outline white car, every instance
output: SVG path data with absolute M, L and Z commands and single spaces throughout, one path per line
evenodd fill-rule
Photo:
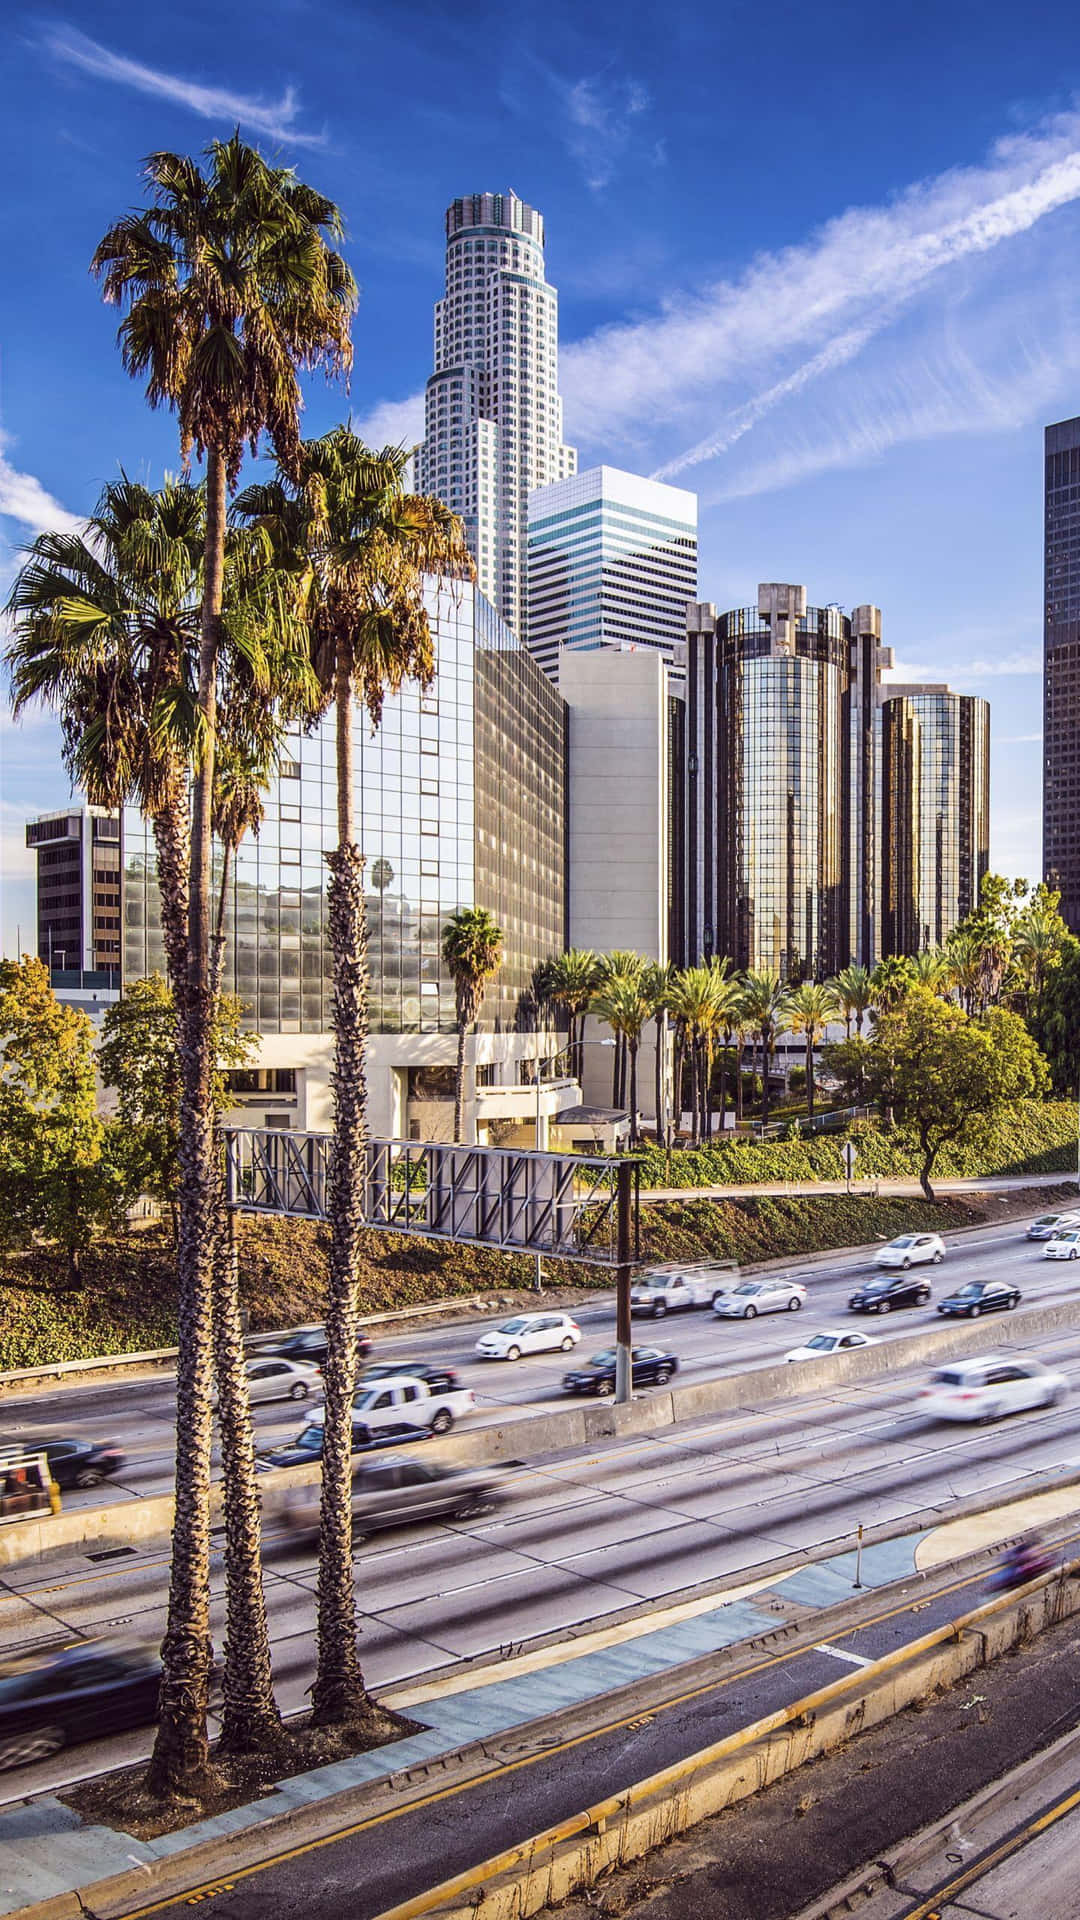
M 1058 1232 L 1045 1244 L 1042 1258 L 1058 1260 L 1074 1260 L 1080 1257 L 1080 1228 L 1069 1228 Z
M 867 1347 L 879 1343 L 872 1337 L 861 1333 L 844 1330 L 825 1330 L 813 1336 L 803 1345 L 787 1353 L 785 1359 L 789 1362 L 800 1362 L 818 1359 L 834 1353 Z
M 245 1363 L 249 1399 L 251 1403 L 283 1399 L 303 1401 L 322 1389 L 323 1382 L 320 1368 L 314 1364 L 275 1357 L 252 1359 Z M 216 1386 L 212 1395 L 215 1406 L 218 1399 Z
M 807 1298 L 805 1286 L 780 1279 L 765 1278 L 760 1280 L 744 1282 L 733 1293 L 722 1295 L 714 1304 L 714 1312 L 721 1317 L 735 1317 L 751 1320 L 759 1314 L 783 1310 L 798 1311 Z
M 476 1343 L 475 1352 L 481 1358 L 516 1361 L 525 1354 L 552 1351 L 568 1352 L 580 1341 L 581 1333 L 577 1323 L 566 1313 L 537 1313 L 519 1314 L 483 1334 Z
M 913 1265 L 926 1263 L 939 1264 L 944 1260 L 946 1249 L 942 1240 L 937 1234 L 908 1234 L 899 1236 L 880 1249 L 875 1256 L 875 1266 L 883 1268 L 899 1268 L 905 1270 Z
M 959 1360 L 937 1370 L 919 1396 L 918 1408 L 930 1417 L 966 1421 L 993 1421 L 1011 1413 L 1035 1407 L 1059 1404 L 1069 1395 L 1069 1381 L 1063 1373 L 1051 1371 L 1035 1360 L 992 1355 Z

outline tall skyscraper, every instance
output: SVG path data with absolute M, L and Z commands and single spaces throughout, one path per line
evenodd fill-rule
M 1080 932 L 1080 416 L 1045 428 L 1044 752 L 1043 863 L 1046 880 L 1062 891 L 1061 911 L 1072 932 Z
M 883 689 L 881 771 L 881 882 L 883 951 L 908 955 L 943 943 L 958 921 L 977 906 L 981 882 L 989 864 L 989 705 L 982 697 L 956 694 L 944 686 Z
M 697 598 L 697 495 L 607 466 L 599 466 L 534 491 L 528 501 L 528 645 L 551 678 L 558 678 L 559 646 L 575 650 L 628 645 L 658 649 L 670 666 L 686 637 L 686 604 Z
M 576 451 L 563 443 L 562 403 L 558 391 L 558 306 L 556 290 L 546 283 L 543 216 L 510 192 L 476 194 L 455 200 L 447 211 L 446 293 L 435 307 L 434 372 L 427 384 L 425 438 L 418 452 L 417 477 L 420 490 L 437 496 L 463 518 L 477 567 L 477 584 L 519 638 L 525 639 L 527 617 L 527 504 L 530 491 L 576 471 Z

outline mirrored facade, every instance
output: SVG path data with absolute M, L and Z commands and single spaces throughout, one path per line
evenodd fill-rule
M 1061 912 L 1072 932 L 1080 932 L 1080 421 L 1080 416 L 1045 428 L 1044 732 L 1043 861 L 1046 880 L 1061 891 Z
M 955 924 L 978 905 L 979 887 L 989 864 L 989 707 L 985 699 L 931 688 L 885 699 L 882 704 L 882 919 L 886 953 L 913 954 L 943 943 Z
M 442 929 L 449 914 L 462 906 L 485 906 L 505 930 L 504 964 L 485 1000 L 481 1025 L 511 1027 L 518 1023 L 533 967 L 565 944 L 565 707 L 557 692 L 487 602 L 468 583 L 428 593 L 437 663 L 429 690 L 410 687 L 387 699 L 377 733 L 357 713 L 354 766 L 358 836 L 365 855 L 372 1033 L 444 1033 L 454 1031 L 454 991 L 439 958 Z M 263 1033 L 320 1033 L 330 1029 L 330 965 L 325 854 L 337 841 L 333 719 L 330 715 L 308 734 L 296 732 L 286 741 L 261 828 L 239 848 L 227 893 L 225 986 L 244 1002 L 247 1024 Z M 144 821 L 130 808 L 124 818 L 124 975 L 129 980 L 164 967 L 152 840 Z

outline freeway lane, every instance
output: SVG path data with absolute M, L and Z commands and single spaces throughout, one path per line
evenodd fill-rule
M 9 1397 L 0 1417 L 0 1438 L 25 1442 L 58 1432 L 90 1440 L 115 1440 L 128 1456 L 120 1479 L 99 1489 L 65 1494 L 65 1509 L 169 1492 L 172 1484 L 174 1401 L 171 1376 L 67 1386 Z M 708 1310 L 634 1322 L 641 1344 L 660 1344 L 677 1355 L 682 1380 L 690 1382 L 777 1359 L 819 1328 L 848 1319 L 846 1303 L 854 1281 L 872 1265 L 864 1251 L 812 1264 L 793 1262 L 785 1271 L 808 1286 L 808 1302 L 801 1313 L 776 1315 L 749 1323 L 718 1321 Z M 479 1362 L 472 1356 L 475 1339 L 492 1318 L 488 1315 L 377 1340 L 376 1358 L 449 1362 L 478 1397 L 474 1422 L 503 1418 L 507 1408 L 561 1403 L 560 1381 L 569 1361 L 560 1354 L 529 1357 L 517 1364 Z M 1027 1304 L 1066 1297 L 1077 1290 L 1073 1267 L 1042 1261 L 1040 1248 L 1023 1240 L 1024 1222 L 1011 1222 L 952 1237 L 946 1264 L 926 1271 L 936 1298 L 968 1278 L 1007 1277 L 1019 1284 Z M 607 1291 L 572 1309 L 584 1333 L 575 1360 L 611 1342 L 614 1298 Z M 303 1423 L 304 1411 L 284 1401 L 255 1409 L 258 1444 L 266 1449 L 294 1437 Z M 939 1321 L 932 1306 L 874 1319 L 851 1320 L 876 1338 L 887 1339 Z M 1008 1336 L 991 1332 L 988 1325 L 988 1344 Z
M 381 1690 L 468 1656 L 611 1617 L 638 1602 L 660 1601 L 698 1583 L 744 1574 L 783 1555 L 850 1540 L 857 1524 L 877 1525 L 977 1495 L 1016 1493 L 1033 1474 L 1080 1472 L 1077 1404 L 1042 1410 L 986 1429 L 929 1424 L 915 1406 L 922 1369 L 720 1417 L 503 1471 L 506 1505 L 485 1519 L 374 1536 L 357 1554 L 365 1667 L 371 1683 Z M 167 1569 L 165 1553 L 143 1552 L 96 1564 L 81 1554 L 8 1571 L 0 1606 L 0 1643 L 8 1650 L 118 1630 L 153 1641 L 163 1632 Z M 315 1576 L 312 1551 L 271 1518 L 266 1532 L 268 1597 L 280 1696 L 287 1711 L 302 1708 L 311 1677 Z M 85 1747 L 3 1781 L 9 1795 L 18 1795 L 145 1751 L 145 1737 Z M 1080 1335 L 1026 1343 L 1029 1352 L 1062 1364 L 1080 1392 Z M 222 1569 L 214 1563 L 215 1629 L 220 1634 Z

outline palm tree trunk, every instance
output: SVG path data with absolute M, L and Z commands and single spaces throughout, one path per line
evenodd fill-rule
M 743 1121 L 743 1102 L 744 1098 L 743 1075 L 743 1034 L 741 1033 L 736 1037 L 735 1050 L 735 1078 L 736 1126 Z
M 169 783 L 169 792 L 164 805 L 153 814 L 152 823 L 167 973 L 178 1009 L 187 967 L 189 871 L 190 865 L 190 836 L 186 790 L 181 776 L 174 771 Z
M 769 1052 L 767 1038 L 767 1030 L 763 1028 L 761 1032 L 762 1078 L 762 1117 L 761 1122 L 763 1130 L 767 1125 L 769 1114 Z
M 618 1036 L 615 1036 L 613 1058 L 612 1105 L 613 1109 L 617 1109 L 620 1105 L 619 1092 L 619 1059 Z
M 211 448 L 207 462 L 207 508 L 199 667 L 198 705 L 205 732 L 204 752 L 193 782 L 186 976 L 178 997 L 180 1074 L 180 1228 L 177 1255 L 178 1333 L 175 1503 L 167 1626 L 163 1642 L 157 1732 L 147 1777 L 149 1792 L 163 1798 L 199 1790 L 208 1770 L 207 1708 L 212 1668 L 210 1617 L 210 1492 L 213 1284 L 217 1184 L 212 1083 L 213 998 L 209 974 L 209 918 L 211 879 L 211 823 L 216 715 L 216 683 L 224 570 L 226 473 L 221 453 Z
M 467 1022 L 464 1009 L 459 1009 L 457 1024 L 457 1046 L 455 1083 L 454 1140 L 456 1144 L 462 1143 L 464 1134 L 465 1082 L 466 1068 L 465 1056 L 466 1048 Z
M 364 1717 L 367 1700 L 359 1658 L 352 1553 L 352 1405 L 356 1381 L 356 1285 L 364 1211 L 367 1133 L 365 1064 L 367 1027 L 367 958 L 362 853 L 354 838 L 351 662 L 343 651 L 338 660 L 335 686 L 338 825 L 339 844 L 329 858 L 329 932 L 333 958 L 334 1136 L 329 1179 L 330 1251 L 324 1375 L 324 1419 L 317 1602 L 317 1669 L 312 1695 L 312 1719 L 318 1724 L 337 1724 Z
M 728 1073 L 730 1065 L 731 1041 L 731 1033 L 728 1029 L 724 1035 L 724 1045 L 723 1062 L 720 1083 L 720 1131 L 723 1138 L 725 1127 L 727 1105 L 728 1081 Z
M 632 1036 L 627 1036 L 626 1042 L 628 1058 L 630 1127 L 630 1146 L 634 1149 L 638 1144 L 638 1094 L 637 1077 L 638 1041 Z
M 808 1118 L 812 1120 L 814 1116 L 814 1099 L 815 1095 L 813 1054 L 815 1033 L 812 1026 L 808 1026 L 806 1037 L 806 1078 L 807 1088 Z
M 700 1112 L 698 1082 L 697 1040 L 696 1035 L 689 1038 L 689 1055 L 691 1075 L 691 1101 L 692 1123 L 691 1144 L 695 1149 L 700 1143 Z
M 663 1033 L 663 1024 L 667 1016 L 662 1013 L 656 1017 L 655 1023 L 656 1033 L 655 1042 L 654 1087 L 655 1129 L 657 1145 L 663 1145 L 665 1131 L 663 1121 L 664 1096 L 662 1047 Z

